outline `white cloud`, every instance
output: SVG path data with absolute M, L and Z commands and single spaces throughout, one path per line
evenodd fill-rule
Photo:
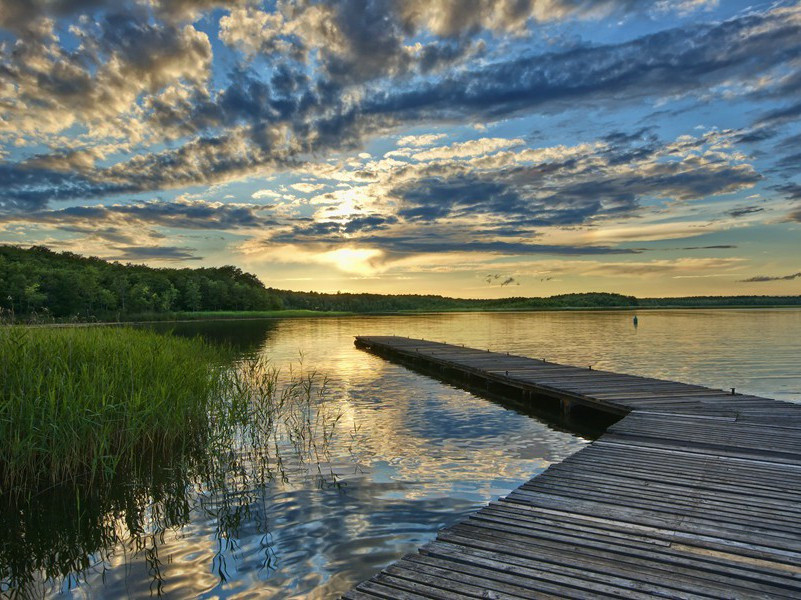
M 273 190 L 269 189 L 262 189 L 255 192 L 250 197 L 254 199 L 271 198 L 278 198 L 282 196 Z
M 397 142 L 397 146 L 402 147 L 423 147 L 432 145 L 438 141 L 447 137 L 447 134 L 442 133 L 436 134 L 413 135 L 401 137 Z
M 437 147 L 414 154 L 412 158 L 420 161 L 427 160 L 462 158 L 487 154 L 503 149 L 523 145 L 525 141 L 519 138 L 512 139 L 502 138 L 481 138 L 473 140 Z
M 315 184 L 304 182 L 296 183 L 290 185 L 290 187 L 300 192 L 305 193 L 311 193 L 317 191 L 326 187 L 325 184 Z

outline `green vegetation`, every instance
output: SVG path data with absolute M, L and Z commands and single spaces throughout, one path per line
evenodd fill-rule
M 237 539 L 239 524 L 252 522 L 248 515 L 258 490 L 268 483 L 312 476 L 322 485 L 338 484 L 335 474 L 324 467 L 329 461 L 328 446 L 340 417 L 337 407 L 327 401 L 325 380 L 301 365 L 282 373 L 261 357 L 232 362 L 232 353 L 201 340 L 175 337 L 140 329 L 105 327 L 71 327 L 67 328 L 10 326 L 0 327 L 0 526 L 0 595 L 19 598 L 48 596 L 65 578 L 74 586 L 85 573 L 110 560 L 120 544 L 145 558 L 153 581 L 153 594 L 160 593 L 163 581 L 159 553 L 166 531 L 189 523 L 196 508 L 214 513 L 219 551 L 222 556 Z M 273 556 L 265 544 L 263 562 L 267 569 Z
M 496 299 L 466 299 L 429 295 L 391 295 L 342 293 L 328 294 L 268 289 L 284 306 L 320 311 L 346 311 L 352 313 L 434 312 L 463 311 L 541 310 L 643 308 L 678 307 L 748 307 L 771 306 L 801 306 L 801 296 L 712 296 L 673 298 L 641 298 L 613 293 L 598 292 L 554 295 L 549 297 L 515 297 Z
M 679 307 L 730 307 L 801 306 L 801 296 L 759 296 L 660 298 L 641 298 L 613 293 L 598 292 L 556 295 L 548 297 L 515 297 L 496 299 L 468 299 L 429 295 L 399 295 L 301 292 L 268 288 L 255 276 L 232 266 L 192 269 L 157 269 L 139 265 L 112 263 L 96 258 L 85 258 L 69 252 L 57 253 L 41 247 L 26 249 L 10 246 L 0 246 L 0 321 L 46 322 L 57 321 L 131 321 L 283 317 L 380 313 L 467 311 L 594 309 Z
M 378 313 L 475 310 L 521 310 L 575 308 L 605 308 L 637 306 L 638 300 L 631 296 L 607 293 L 566 294 L 543 298 L 514 297 L 498 299 L 469 299 L 453 298 L 435 295 L 402 295 L 356 294 L 349 293 L 327 294 L 312 292 L 298 292 L 272 289 L 268 291 L 278 298 L 281 304 L 287 308 L 297 308 L 320 311 L 343 311 L 353 313 Z
M 28 493 L 44 486 L 79 477 L 95 478 L 116 472 L 119 463 L 126 463 L 143 452 L 157 452 L 195 441 L 194 436 L 205 429 L 210 402 L 221 394 L 223 353 L 203 341 L 166 336 L 143 330 L 108 328 L 24 328 L 15 326 L 0 328 L 0 438 L 4 450 L 0 463 L 0 488 Z
M 38 320 L 75 318 L 79 320 L 130 320 L 140 314 L 229 310 L 274 310 L 281 307 L 276 298 L 268 292 L 257 277 L 232 266 L 216 268 L 183 269 L 151 268 L 146 266 L 109 262 L 96 258 L 86 258 L 70 252 L 56 253 L 42 247 L 24 249 L 12 246 L 0 246 L 0 308 L 8 315 L 25 318 L 35 315 Z

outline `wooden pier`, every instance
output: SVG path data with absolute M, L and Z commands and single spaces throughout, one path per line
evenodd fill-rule
M 352 600 L 401 599 L 644 598 L 801 598 L 801 405 L 680 383 L 561 365 L 534 359 L 414 339 L 376 336 L 356 338 L 358 348 L 437 374 L 443 378 L 482 387 L 531 404 L 553 405 L 565 412 L 597 411 L 622 417 L 599 439 L 461 522 L 440 531 L 436 539 L 362 583 L 343 597 Z

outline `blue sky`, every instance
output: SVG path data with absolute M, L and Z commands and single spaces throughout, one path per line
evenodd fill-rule
M 0 0 L 0 242 L 42 246 L 163 267 L 235 264 L 258 275 L 270 286 L 300 290 L 438 293 L 475 298 L 608 290 L 638 295 L 801 294 L 801 126 L 801 4 L 793 2 L 586 0 L 425 0 L 270 2 L 195 0 Z

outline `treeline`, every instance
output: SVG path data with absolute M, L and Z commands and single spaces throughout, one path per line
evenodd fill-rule
M 637 298 L 633 296 L 601 292 L 563 294 L 546 297 L 514 297 L 498 299 L 463 299 L 432 295 L 393 295 L 344 293 L 330 294 L 311 292 L 298 292 L 268 288 L 284 308 L 324 311 L 342 311 L 359 313 L 422 311 L 475 310 L 524 310 L 621 308 L 720 307 L 801 306 L 801 296 L 709 296 L 666 298 Z
M 324 311 L 341 311 L 361 313 L 416 311 L 463 310 L 510 310 L 578 308 L 627 307 L 637 306 L 638 301 L 636 297 L 610 293 L 565 294 L 542 298 L 513 297 L 500 299 L 464 299 L 433 295 L 397 295 L 340 293 L 330 294 L 281 290 L 269 288 L 269 292 L 276 296 L 284 308 Z
M 782 306 L 801 306 L 801 296 L 756 296 L 744 295 L 742 296 L 703 296 L 668 298 L 644 298 L 638 299 L 638 305 L 645 308 L 672 307 L 739 307 Z
M 57 253 L 43 247 L 24 249 L 13 246 L 0 246 L 0 307 L 6 315 L 86 319 L 126 318 L 131 316 L 158 313 L 229 310 L 270 310 L 281 308 L 278 299 L 268 291 L 257 277 L 233 266 L 191 269 L 152 268 L 142 265 L 124 264 L 85 257 L 69 252 Z
M 676 298 L 642 298 L 612 293 L 561 294 L 545 298 L 462 299 L 435 295 L 400 295 L 300 292 L 268 288 L 254 275 L 233 266 L 190 269 L 153 268 L 142 265 L 126 264 L 85 257 L 69 252 L 57 253 L 43 247 L 24 249 L 13 246 L 0 246 L 0 321 L 9 315 L 23 319 L 41 318 L 91 320 L 147 318 L 150 314 L 168 318 L 176 313 L 231 311 L 309 310 L 326 312 L 383 313 L 427 311 L 490 310 L 539 310 L 577 308 L 735 307 L 740 306 L 801 306 L 801 296 L 707 296 Z

